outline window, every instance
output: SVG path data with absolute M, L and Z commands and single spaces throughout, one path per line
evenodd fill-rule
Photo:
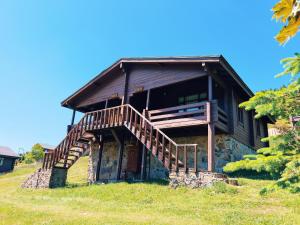
M 238 123 L 243 126 L 244 126 L 244 109 L 240 108 L 239 105 L 241 102 L 242 104 L 242 100 L 238 99 L 237 110 Z
M 4 162 L 4 158 L 0 158 L 0 166 L 2 166 Z
M 178 104 L 180 105 L 184 105 L 191 104 L 203 101 L 207 99 L 207 94 L 206 92 L 202 92 L 204 93 L 190 95 L 186 96 L 182 96 L 178 98 Z M 197 107 L 195 108 L 191 108 L 184 110 L 179 110 L 179 112 L 190 111 L 194 111 L 200 109 Z
M 239 108 L 238 109 L 238 122 L 243 125 L 244 123 L 244 113 L 243 109 Z
M 261 134 L 260 123 L 257 119 L 255 122 L 256 126 L 256 136 L 262 137 L 261 136 Z

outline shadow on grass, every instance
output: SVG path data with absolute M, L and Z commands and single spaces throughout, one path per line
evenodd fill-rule
M 278 178 L 279 177 L 274 177 L 272 176 L 268 173 L 264 172 L 260 172 L 245 170 L 239 170 L 239 171 L 231 173 L 224 173 L 227 175 L 232 178 L 244 178 L 256 180 L 277 180 Z

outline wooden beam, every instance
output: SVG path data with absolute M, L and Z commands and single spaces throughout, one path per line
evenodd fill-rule
M 209 123 L 208 126 L 208 171 L 213 172 L 215 168 L 214 169 L 215 165 L 215 127 L 213 123 Z
M 124 63 L 121 63 L 120 67 L 125 77 L 124 87 L 123 104 L 125 104 L 129 103 L 128 88 L 129 74 L 127 68 L 125 68 Z
M 76 112 L 76 110 L 73 110 L 71 122 L 71 126 L 75 125 L 74 124 Z
M 123 134 L 121 138 L 113 128 L 111 131 L 114 137 L 114 138 L 117 142 L 119 146 L 118 150 L 119 150 L 118 162 L 117 169 L 117 180 L 120 180 L 122 167 L 122 163 L 124 147 L 124 136 Z
M 214 122 L 212 116 L 212 110 L 211 103 L 213 99 L 213 93 L 212 80 L 212 76 L 209 75 L 208 78 L 208 97 L 209 105 L 208 103 L 207 108 L 208 122 L 209 120 L 208 127 L 208 144 L 207 148 L 208 154 L 208 171 L 212 172 L 213 170 L 214 172 L 215 163 L 214 159 L 215 153 L 215 127 Z
M 142 155 L 141 172 L 141 180 L 144 180 L 145 179 L 146 165 L 146 157 L 147 159 L 146 155 L 147 153 L 145 145 L 148 145 L 147 144 L 147 138 L 146 138 L 145 143 L 145 144 L 144 146 L 143 144 Z M 150 101 L 150 90 L 151 92 L 150 88 L 147 92 L 146 106 L 146 110 L 148 110 Z M 144 116 L 146 116 L 145 114 Z M 151 133 L 150 135 L 152 135 Z M 145 136 L 146 137 L 146 134 Z

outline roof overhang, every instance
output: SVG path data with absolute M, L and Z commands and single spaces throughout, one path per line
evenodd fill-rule
M 61 102 L 61 105 L 68 108 L 72 108 L 70 102 L 82 93 L 87 89 L 94 85 L 105 77 L 110 75 L 114 69 L 122 69 L 124 64 L 137 64 L 144 63 L 142 64 L 171 63 L 177 63 L 175 64 L 184 63 L 205 63 L 209 66 L 210 63 L 216 63 L 220 64 L 223 68 L 229 75 L 242 89 L 249 97 L 252 97 L 254 94 L 230 65 L 225 58 L 221 54 L 216 56 L 186 57 L 158 57 L 136 58 L 124 58 L 120 59 L 114 63 L 109 67 L 100 73 L 94 78 L 81 88 L 67 98 Z

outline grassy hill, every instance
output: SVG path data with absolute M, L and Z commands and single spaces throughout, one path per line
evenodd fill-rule
M 38 167 L 36 166 L 18 166 L 13 173 L 0 175 L 0 224 L 6 225 L 11 224 L 102 224 L 248 224 L 289 224 L 300 224 L 300 195 L 292 194 L 285 191 L 279 191 L 263 196 L 258 195 L 260 188 L 273 181 L 268 181 L 244 179 L 239 180 L 242 186 L 236 187 L 224 185 L 218 185 L 212 188 L 197 190 L 182 188 L 174 190 L 165 185 L 156 183 L 143 183 L 129 184 L 124 182 L 105 185 L 86 185 L 87 163 L 87 158 L 83 157 L 69 170 L 68 187 L 56 189 L 36 190 L 21 189 L 20 186 L 23 180 Z

